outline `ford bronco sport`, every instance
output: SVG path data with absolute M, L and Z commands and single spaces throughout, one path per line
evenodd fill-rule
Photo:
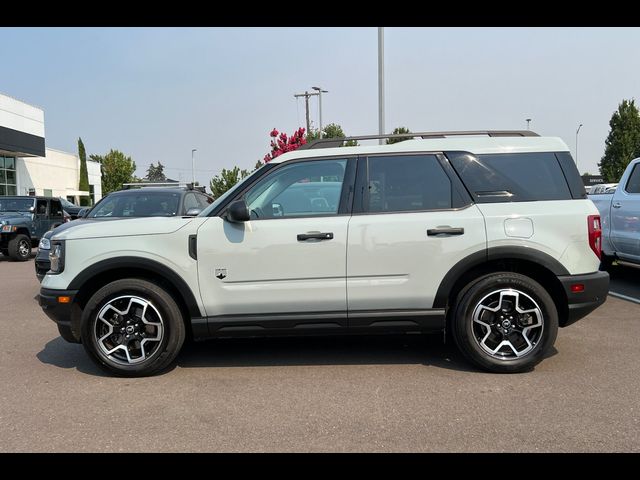
M 143 376 L 161 371 L 176 358 L 187 335 L 195 339 L 218 337 L 360 333 L 416 333 L 445 332 L 472 363 L 491 372 L 517 372 L 529 370 L 544 358 L 554 343 L 558 330 L 585 316 L 606 300 L 609 274 L 599 271 L 601 235 L 598 211 L 588 198 L 566 143 L 555 137 L 541 137 L 530 131 L 464 132 L 410 133 L 411 139 L 388 145 L 338 147 L 343 141 L 375 139 L 381 136 L 322 139 L 277 157 L 228 191 L 195 218 L 174 217 L 83 223 L 54 235 L 51 241 L 51 268 L 42 282 L 39 303 L 67 341 L 80 342 L 98 365 L 119 376 Z

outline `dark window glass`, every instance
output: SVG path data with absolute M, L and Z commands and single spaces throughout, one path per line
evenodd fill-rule
M 7 184 L 15 185 L 16 183 L 16 171 L 14 170 L 6 170 L 6 180 Z
M 452 189 L 450 180 L 440 165 L 436 157 L 432 155 L 412 155 L 410 156 L 371 157 L 368 160 L 369 172 L 369 211 L 373 213 L 378 212 L 396 212 L 446 209 L 452 207 Z
M 54 217 L 62 217 L 63 215 L 61 202 L 58 200 L 51 200 L 50 208 L 51 210 L 51 215 Z
M 625 188 L 626 192 L 631 193 L 640 193 L 640 168 L 638 168 L 640 164 L 636 164 L 633 168 L 632 172 Z
M 37 200 L 36 205 L 36 213 L 40 215 L 45 215 L 47 212 L 47 201 L 45 200 Z
M 5 168 L 8 169 L 14 169 L 15 171 L 15 158 L 13 157 L 5 157 Z
M 6 157 L 0 156 L 0 169 L 6 168 L 5 167 L 5 162 L 4 158 Z
M 0 184 L 6 184 L 6 179 L 5 170 L 0 169 Z
M 478 203 L 488 203 L 512 201 L 565 200 L 572 198 L 567 182 L 554 153 L 544 153 L 490 154 L 474 156 L 470 154 L 460 153 L 449 155 L 450 161 Z

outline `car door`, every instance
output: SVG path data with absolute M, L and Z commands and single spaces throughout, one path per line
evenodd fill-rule
M 37 239 L 41 238 L 44 233 L 49 230 L 49 214 L 50 210 L 49 199 L 37 199 L 36 202 L 34 229 L 32 233 L 32 236 Z
M 622 258 L 626 258 L 636 261 L 640 260 L 640 162 L 634 165 L 627 181 L 623 184 L 621 183 L 613 194 L 610 213 L 610 220 L 611 224 L 610 239 L 618 255 Z
M 219 216 L 207 219 L 197 231 L 197 255 L 200 292 L 207 313 L 210 333 L 234 329 L 253 333 L 275 328 L 288 329 L 320 329 L 346 327 L 346 251 L 349 214 L 349 198 L 355 173 L 355 159 L 333 158 L 329 159 L 292 161 L 274 167 L 247 189 L 233 199 L 244 198 L 251 213 L 251 219 L 243 223 L 233 223 Z
M 373 156 L 360 160 L 353 213 L 349 226 L 347 257 L 347 295 L 350 328 L 369 327 L 393 327 L 419 329 L 444 326 L 444 311 L 432 309 L 437 290 L 444 277 L 453 266 L 467 256 L 486 249 L 486 233 L 482 214 L 472 201 L 443 155 L 431 154 L 398 154 Z

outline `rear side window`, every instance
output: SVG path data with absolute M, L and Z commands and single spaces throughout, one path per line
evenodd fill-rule
M 635 165 L 630 176 L 625 189 L 626 193 L 640 193 L 640 171 L 639 164 Z
M 442 168 L 434 155 L 406 155 L 408 156 L 374 157 L 368 157 L 369 179 L 368 191 L 369 201 L 368 209 L 370 213 L 393 212 L 404 212 L 428 210 L 448 209 L 452 207 L 452 186 L 449 178 Z
M 562 170 L 554 153 L 536 153 L 498 154 L 474 155 L 462 152 L 458 152 L 448 155 L 451 163 L 474 198 L 477 203 L 516 202 L 546 200 L 566 200 L 573 198 Z

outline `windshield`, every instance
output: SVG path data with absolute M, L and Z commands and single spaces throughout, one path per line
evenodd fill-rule
M 30 210 L 34 205 L 34 198 L 22 198 L 0 197 L 0 212 L 30 212 Z
M 176 216 L 178 212 L 180 197 L 180 192 L 158 192 L 133 191 L 125 193 L 112 195 L 106 197 L 97 204 L 88 214 L 86 218 L 119 217 L 139 217 L 162 216 Z

